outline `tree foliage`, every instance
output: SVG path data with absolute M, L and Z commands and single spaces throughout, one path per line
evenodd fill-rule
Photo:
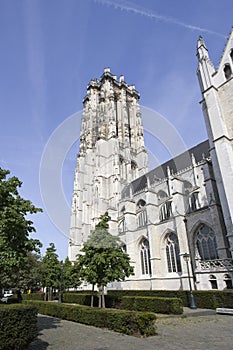
M 26 256 L 20 259 L 20 264 L 14 266 L 11 270 L 11 274 L 5 273 L 1 273 L 1 282 L 4 288 L 11 289 L 13 285 L 13 287 L 19 290 L 23 290 L 25 292 L 29 290 L 33 291 L 40 289 L 41 283 L 41 259 L 39 254 L 31 252 L 28 252 Z
M 60 287 L 61 273 L 61 264 L 58 258 L 58 257 L 54 243 L 50 243 L 48 249 L 47 247 L 46 252 L 42 259 L 41 266 L 41 278 L 43 287 L 47 287 L 46 288 L 49 292 L 48 296 L 49 300 L 52 300 L 52 293 L 54 289 L 58 289 Z
M 107 222 L 111 219 L 106 212 L 105 214 L 100 217 L 100 221 L 92 232 L 89 238 L 81 251 L 75 264 L 75 269 L 79 272 L 81 280 L 85 281 L 93 285 L 97 285 L 100 290 L 109 283 L 115 281 L 121 281 L 133 274 L 133 267 L 130 266 L 130 258 L 121 248 L 119 238 L 111 235 L 108 231 L 109 226 Z
M 31 233 L 36 232 L 32 222 L 28 217 L 29 214 L 34 214 L 43 210 L 36 208 L 30 201 L 22 198 L 19 193 L 19 189 L 22 185 L 22 183 L 16 176 L 8 177 L 10 171 L 0 168 L 0 273 L 1 287 L 4 287 L 3 282 L 5 277 L 8 276 L 9 281 L 12 277 L 11 287 L 18 287 L 17 284 L 16 271 L 22 269 L 29 252 L 39 252 L 39 248 L 41 247 L 41 243 L 37 240 L 30 238 Z
M 63 291 L 68 289 L 71 288 L 75 288 L 81 284 L 78 271 L 74 268 L 74 266 L 68 257 L 67 257 L 62 265 L 62 289 Z

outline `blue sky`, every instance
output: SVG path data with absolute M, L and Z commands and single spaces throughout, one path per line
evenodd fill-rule
M 213 63 L 217 66 L 233 23 L 232 17 L 233 7 L 232 0 L 145 0 L 117 1 L 91 0 L 0 0 L 0 109 L 1 113 L 0 166 L 9 170 L 23 181 L 21 194 L 40 207 L 44 207 L 40 192 L 39 178 L 41 158 L 46 144 L 55 129 L 70 116 L 82 109 L 82 100 L 85 94 L 87 85 L 90 79 L 101 76 L 104 67 L 110 67 L 112 72 L 118 76 L 123 74 L 128 84 L 134 84 L 141 95 L 141 104 L 158 112 L 172 124 L 182 138 L 188 148 L 207 138 L 200 104 L 201 96 L 196 75 L 197 62 L 196 55 L 196 44 L 199 34 L 204 37 Z M 50 215 L 45 209 L 43 214 L 39 214 L 33 217 L 37 233 L 33 236 L 39 238 L 46 248 L 50 242 L 54 242 L 61 260 L 67 256 L 69 225 L 68 218 L 64 218 L 64 227 L 68 228 L 61 233 L 50 219 Z M 71 200 L 77 144 L 69 149 L 62 168 L 62 185 L 68 206 Z M 148 149 L 152 149 L 158 161 L 165 161 L 169 156 L 148 135 L 146 139 Z M 77 126 L 77 141 L 80 134 Z M 64 217 L 61 209 L 59 217 Z M 59 208 L 59 203 L 53 204 Z

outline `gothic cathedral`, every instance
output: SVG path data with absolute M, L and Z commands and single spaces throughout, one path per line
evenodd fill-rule
M 148 172 L 148 161 L 144 141 L 142 120 L 139 102 L 139 94 L 132 85 L 126 83 L 123 75 L 119 79 L 106 68 L 100 79 L 90 81 L 83 103 L 83 111 L 80 135 L 80 145 L 75 172 L 69 246 L 69 257 L 73 262 L 100 216 L 107 211 L 111 218 L 109 232 L 119 236 L 123 249 L 129 254 L 135 273 L 124 282 L 111 284 L 107 288 L 134 289 L 188 289 L 189 273 L 194 288 L 199 290 L 214 289 L 231 289 L 233 285 L 233 148 L 233 33 L 232 30 L 217 70 L 213 66 L 203 39 L 199 38 L 197 46 L 198 68 L 198 76 L 202 94 L 202 107 L 208 134 L 207 140 Z

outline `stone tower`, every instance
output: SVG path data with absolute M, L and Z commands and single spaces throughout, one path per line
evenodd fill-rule
M 198 76 L 203 98 L 201 102 L 207 128 L 210 146 L 210 152 L 213 164 L 214 171 L 222 208 L 227 234 L 231 254 L 233 254 L 233 73 L 233 30 L 229 37 L 217 69 L 216 69 L 209 58 L 208 51 L 202 37 L 199 38 L 197 46 L 198 68 Z
M 73 261 L 93 228 L 102 214 L 107 211 L 111 217 L 110 230 L 112 234 L 118 235 L 118 205 L 122 190 L 124 186 L 147 171 L 147 153 L 145 149 L 141 114 L 138 101 L 140 96 L 133 85 L 128 85 L 124 80 L 124 76 L 120 76 L 119 80 L 106 68 L 100 79 L 91 80 L 87 88 L 87 93 L 83 101 L 83 111 L 80 135 L 80 145 L 75 172 L 71 219 L 69 250 L 69 258 Z

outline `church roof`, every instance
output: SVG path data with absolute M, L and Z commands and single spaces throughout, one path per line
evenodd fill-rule
M 147 180 L 148 179 L 150 184 L 168 177 L 168 170 L 172 174 L 176 174 L 181 171 L 191 166 L 192 164 L 192 157 L 194 157 L 197 163 L 204 159 L 209 157 L 209 142 L 210 141 L 206 140 L 175 157 L 169 160 L 145 174 L 133 181 L 123 189 L 122 196 L 124 198 L 130 196 L 130 187 L 133 193 L 134 194 L 142 190 L 146 189 L 148 185 Z

